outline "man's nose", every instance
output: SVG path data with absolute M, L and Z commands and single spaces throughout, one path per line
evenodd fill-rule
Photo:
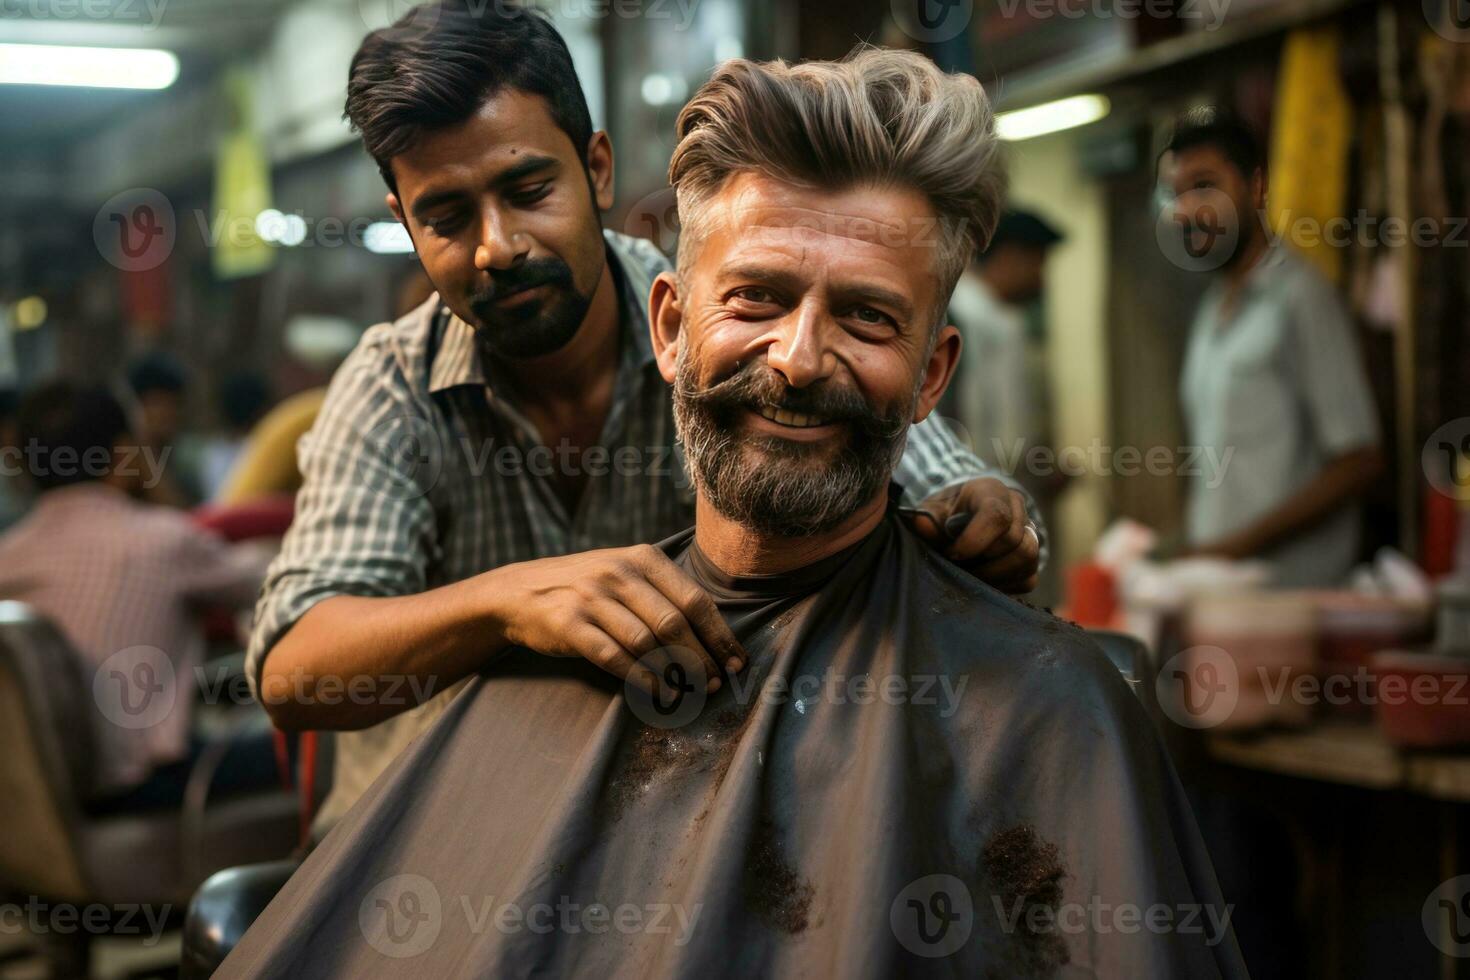
M 526 259 L 530 250 L 530 238 L 514 226 L 499 209 L 491 208 L 486 210 L 481 223 L 481 241 L 475 251 L 475 265 L 480 271 L 508 269 L 518 265 Z
M 803 388 L 830 377 L 836 369 L 836 357 L 829 345 L 829 319 L 823 312 L 807 307 L 799 307 L 776 328 L 776 337 L 767 350 L 768 366 L 782 375 L 790 387 Z

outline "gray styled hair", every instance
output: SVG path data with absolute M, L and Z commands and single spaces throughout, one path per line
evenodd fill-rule
M 700 224 L 704 205 L 733 174 L 753 171 L 790 184 L 835 190 L 863 184 L 910 187 L 926 195 L 938 217 L 937 228 L 924 230 L 937 249 L 936 271 L 946 300 L 973 254 L 986 246 L 999 218 L 1003 189 L 991 106 L 979 82 L 970 75 L 944 73 L 930 60 L 914 52 L 860 47 L 842 60 L 791 64 L 733 59 L 723 63 L 680 113 L 676 126 L 679 141 L 670 163 L 669 180 L 675 190 L 681 229 L 678 262 L 681 273 L 689 267 L 706 230 Z

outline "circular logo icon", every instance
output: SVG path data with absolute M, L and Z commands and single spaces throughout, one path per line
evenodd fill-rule
M 400 874 L 382 881 L 371 889 L 359 906 L 359 925 L 364 938 L 376 951 L 393 958 L 410 958 L 423 953 L 435 942 L 442 926 L 442 904 L 438 891 L 429 879 L 415 874 Z
M 1470 416 L 1453 420 L 1439 427 L 1427 440 L 1421 455 L 1421 461 L 1427 480 L 1435 490 L 1459 502 L 1470 502 Z
M 638 659 L 638 663 L 648 673 L 630 674 L 624 684 L 625 698 L 632 712 L 647 725 L 667 729 L 683 727 L 700 715 L 708 698 L 707 685 L 709 678 L 701 658 L 691 650 L 680 646 L 664 646 L 649 652 Z M 636 679 L 641 676 L 646 678 L 650 673 L 657 682 L 657 689 L 651 693 Z
M 120 650 L 108 657 L 94 672 L 92 687 L 94 699 L 103 717 L 117 727 L 133 730 L 148 728 L 163 722 L 172 712 L 177 696 L 174 665 L 163 650 L 150 646 L 135 646 Z
M 1459 43 L 1470 43 L 1470 0 L 1422 0 L 1423 12 L 1430 27 L 1439 35 L 1449 41 Z
M 969 890 L 959 878 L 946 874 L 934 874 L 919 879 L 906 886 L 897 896 L 890 907 L 890 925 L 898 941 L 910 952 L 926 958 L 937 958 L 951 955 L 969 940 L 974 920 L 973 900 Z
M 1160 707 L 1167 717 L 1183 727 L 1201 729 L 1219 726 L 1231 717 L 1238 702 L 1240 690 L 1237 666 L 1232 657 L 1223 649 L 1211 646 L 1197 646 L 1182 651 L 1169 659 L 1159 671 L 1155 684 Z
M 1460 958 L 1470 957 L 1470 875 L 1461 875 L 1444 882 L 1428 896 L 1421 911 L 1421 923 L 1430 942 L 1445 955 Z
M 640 198 L 630 209 L 623 222 L 623 232 L 629 236 L 647 239 L 653 242 L 665 255 L 674 256 L 680 231 L 680 226 L 675 192 L 670 186 Z
M 154 269 L 168 259 L 176 242 L 177 228 L 175 213 L 169 200 L 159 191 L 149 188 L 134 188 L 116 194 L 103 204 L 94 219 L 94 242 L 100 253 L 109 263 L 124 271 L 139 272 Z
M 1188 192 L 1163 204 L 1156 219 L 1156 240 L 1165 257 L 1178 268 L 1193 272 L 1215 271 L 1225 265 L 1235 254 L 1240 234 L 1239 215 L 1229 196 L 1217 189 L 1209 188 Z
M 443 466 L 443 451 L 439 435 L 428 421 L 416 416 L 394 416 L 375 425 L 367 434 L 365 451 L 358 459 L 358 476 L 367 488 L 396 500 L 416 499 L 428 493 L 440 477 Z
M 973 17 L 974 0 L 891 0 L 890 4 L 892 16 L 901 30 L 915 41 L 931 44 L 945 42 L 955 38 L 967 29 Z
M 420 2 L 416 0 L 358 0 L 359 14 L 364 24 L 371 30 L 376 30 L 389 41 L 401 42 L 412 41 L 426 36 L 437 22 L 441 12 L 439 2 Z M 496 0 L 487 0 L 487 4 Z

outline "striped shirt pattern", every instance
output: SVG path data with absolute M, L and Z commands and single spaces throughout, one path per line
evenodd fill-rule
M 285 631 L 318 601 L 341 594 L 375 597 L 415 594 L 510 563 L 662 540 L 694 523 L 694 491 L 675 437 L 671 391 L 658 372 L 649 337 L 645 300 L 656 275 L 670 266 L 663 254 L 647 241 L 604 232 L 623 307 L 621 351 L 612 404 L 598 450 L 568 457 L 566 448 L 546 446 L 516 407 L 497 395 L 477 353 L 472 328 L 433 299 L 395 323 L 371 328 L 335 374 L 318 420 L 297 447 L 303 479 L 294 522 L 262 591 L 248 654 L 248 677 L 257 686 L 264 657 Z M 448 690 L 420 706 L 365 731 L 338 733 L 333 787 L 320 815 L 319 830 L 335 822 L 407 743 L 442 711 L 450 699 Z M 896 478 L 913 500 L 978 476 L 996 476 L 936 419 L 912 428 Z M 580 466 L 588 475 L 575 513 L 567 513 L 550 477 L 566 465 Z

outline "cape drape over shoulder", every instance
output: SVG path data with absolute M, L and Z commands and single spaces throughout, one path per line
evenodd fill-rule
M 1148 718 L 1107 659 L 1079 630 L 1013 601 L 938 558 L 892 517 L 847 552 L 790 575 L 731 580 L 709 565 L 687 532 L 662 545 L 716 600 L 750 655 L 747 669 L 702 702 L 695 718 L 677 727 L 626 700 L 620 682 L 585 662 L 512 651 L 475 679 L 312 854 L 226 961 L 219 977 L 609 977 L 889 976 L 916 973 L 962 976 L 1243 977 L 1245 973 L 1212 870 L 1178 781 Z

